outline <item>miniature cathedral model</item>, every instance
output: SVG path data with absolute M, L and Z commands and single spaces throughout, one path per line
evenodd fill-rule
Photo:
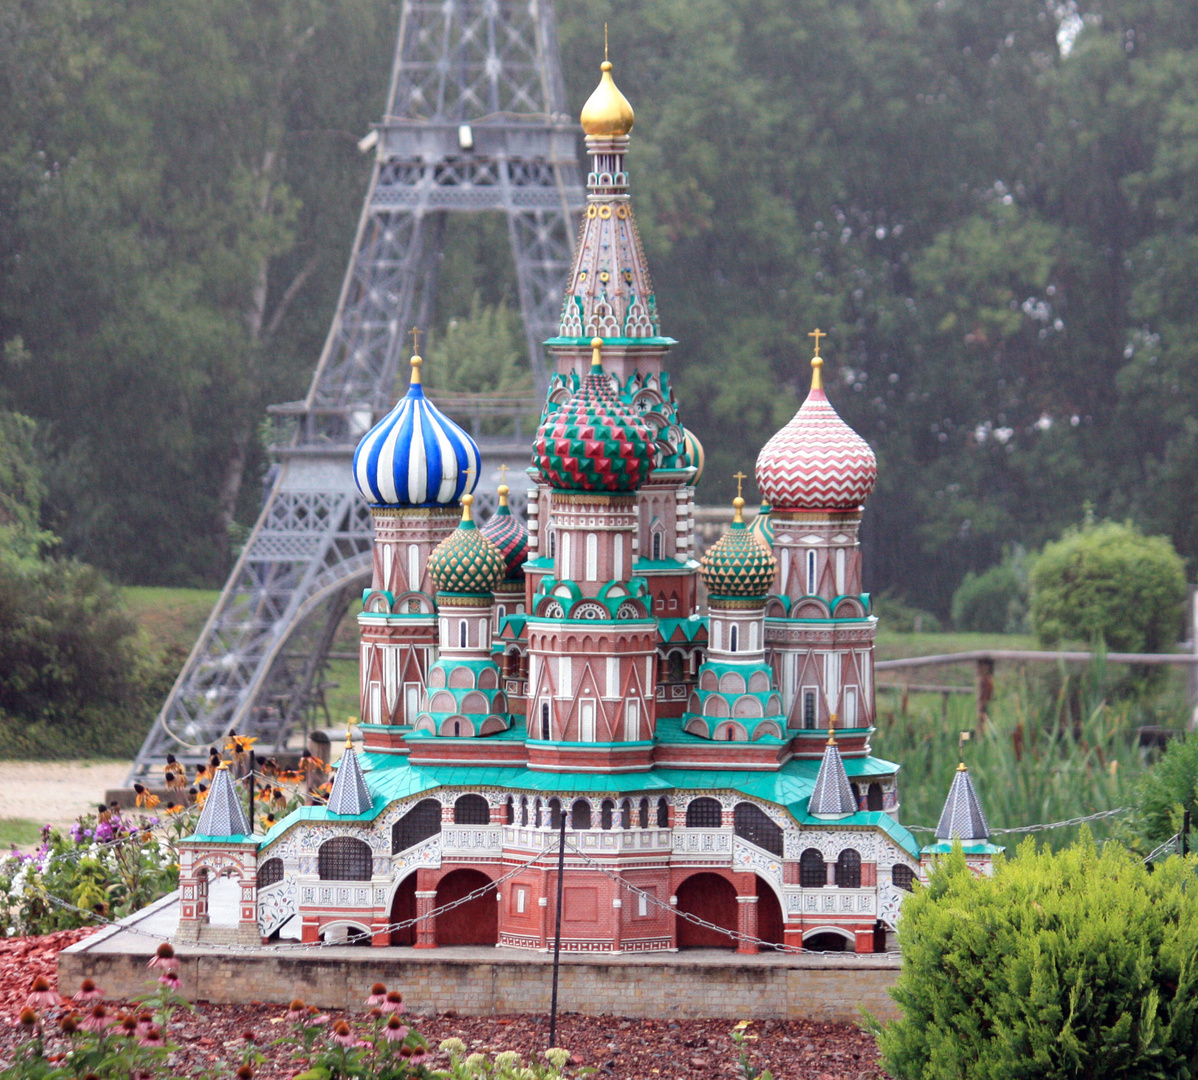
M 208 883 L 227 874 L 239 879 L 241 917 L 235 939 L 361 940 L 380 947 L 487 944 L 542 951 L 553 944 L 557 832 L 565 814 L 566 853 L 561 947 L 568 952 L 647 952 L 698 946 L 873 951 L 884 948 L 904 896 L 935 854 L 960 841 L 977 872 L 985 873 L 994 852 L 969 774 L 957 773 L 933 844 L 923 849 L 898 819 L 897 765 L 873 756 L 875 618 L 861 579 L 858 527 L 878 472 L 871 447 L 841 420 L 823 390 L 817 330 L 810 392 L 797 413 L 759 452 L 755 477 L 765 504 L 749 526 L 738 494 L 732 528 L 696 561 L 693 494 L 705 463 L 700 441 L 684 427 L 666 363 L 673 340 L 664 334 L 633 212 L 625 157 L 635 116 L 604 60 L 600 84 L 581 113 L 591 165 L 581 233 L 565 292 L 559 334 L 546 343 L 555 365 L 532 451 L 527 529 L 509 509 L 504 484 L 497 513 L 481 526 L 472 519 L 481 455 L 469 436 L 423 395 L 420 358 L 413 355 L 408 393 L 360 442 L 352 473 L 376 526 L 372 575 L 360 618 L 361 747 L 347 746 L 326 805 L 302 807 L 260 835 L 251 835 L 228 772 L 218 773 L 197 832 L 182 843 L 180 936 L 220 941 L 208 918 Z M 499 886 L 442 913 L 440 909 L 502 878 Z

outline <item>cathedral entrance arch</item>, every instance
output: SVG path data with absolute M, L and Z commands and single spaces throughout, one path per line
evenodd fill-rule
M 494 890 L 489 890 L 480 896 L 436 917 L 435 926 L 436 943 L 440 946 L 463 945 L 496 945 L 498 941 L 498 906 Z M 490 882 L 490 878 L 481 871 L 463 868 L 451 871 L 437 885 L 434 907 L 439 908 L 463 897 Z
M 729 881 L 717 874 L 706 872 L 699 872 L 685 879 L 676 891 L 678 914 L 688 913 L 731 931 L 736 931 L 738 918 L 736 889 Z M 676 921 L 677 948 L 681 949 L 694 948 L 716 948 L 734 950 L 738 941 L 728 934 L 697 925 L 679 916 Z
M 393 924 L 416 918 L 417 913 L 416 893 L 417 889 L 417 872 L 413 870 L 398 886 L 393 897 L 388 921 Z M 393 946 L 414 946 L 416 942 L 416 925 L 391 930 L 389 943 Z
M 756 937 L 777 947 L 784 945 L 784 923 L 782 910 L 777 895 L 772 887 L 758 875 L 755 879 L 757 902 L 757 926 Z

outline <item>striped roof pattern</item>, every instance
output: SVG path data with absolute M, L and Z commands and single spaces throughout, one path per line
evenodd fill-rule
M 854 813 L 858 809 L 840 752 L 834 741 L 828 740 L 809 803 L 808 812 L 813 815 L 835 816 Z
M 950 841 L 957 837 L 963 841 L 987 840 L 989 836 L 989 827 L 967 769 L 962 765 L 955 774 L 935 834 L 937 838 L 944 841 Z
M 498 547 L 480 531 L 472 520 L 463 520 L 457 529 L 435 548 L 430 556 L 428 564 L 429 571 L 439 591 L 449 593 L 488 594 L 507 571 L 507 565 Z
M 598 365 L 594 365 L 576 393 L 558 409 L 548 414 L 538 430 L 533 446 L 533 463 L 547 482 L 561 491 L 636 491 L 647 478 L 655 463 L 653 434 L 632 411 L 622 403 L 610 379 Z
M 772 552 L 755 537 L 743 521 L 734 521 L 730 529 L 702 556 L 700 572 L 710 595 L 720 597 L 765 597 L 773 582 L 777 564 Z
M 768 503 L 763 502 L 758 512 L 749 526 L 749 531 L 756 537 L 768 548 L 772 550 L 773 544 L 773 527 L 770 515 L 772 509 Z
M 251 835 L 251 829 L 247 816 L 229 770 L 225 768 L 218 768 L 207 794 L 196 829 L 196 834 L 211 837 L 225 837 Z
M 328 812 L 339 815 L 357 815 L 367 812 L 373 806 L 373 799 L 368 789 L 357 753 L 351 746 L 347 745 L 339 764 L 327 804 Z
M 453 505 L 465 494 L 473 491 L 479 480 L 481 465 L 480 451 L 470 436 L 426 398 L 419 380 L 419 364 L 414 362 L 412 381 L 407 393 L 388 414 L 363 437 L 354 454 L 353 471 L 356 487 L 370 503 L 377 506 L 420 506 Z
M 528 533 L 526 527 L 512 514 L 506 502 L 502 502 L 495 513 L 479 531 L 497 547 L 504 560 L 506 567 L 505 577 L 510 580 L 523 579 L 523 568 L 528 552 Z
M 692 486 L 697 485 L 701 479 L 705 468 L 705 451 L 698 437 L 689 429 L 684 428 L 683 451 L 684 465 L 696 467 L 696 473 L 690 482 Z
M 772 437 L 761 450 L 756 463 L 756 482 L 764 500 L 776 510 L 856 510 L 865 502 L 877 482 L 877 459 L 868 444 L 841 419 L 828 401 L 822 388 L 814 387 L 792 420 Z

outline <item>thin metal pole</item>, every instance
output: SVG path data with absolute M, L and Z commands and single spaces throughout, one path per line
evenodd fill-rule
M 563 801 L 559 810 L 559 842 L 556 911 L 556 923 L 552 980 L 551 1017 L 549 1048 L 557 1046 L 556 1034 L 562 915 L 563 897 L 564 855 L 566 809 Z
M 251 836 L 254 831 L 254 810 L 255 788 L 255 753 L 251 747 L 248 758 L 249 766 L 248 788 L 249 800 L 248 818 Z
M 1188 834 L 1190 830 L 1191 817 L 1191 813 L 1187 808 L 1183 815 L 1183 822 L 1180 839 L 1180 855 L 1185 856 L 1188 852 Z

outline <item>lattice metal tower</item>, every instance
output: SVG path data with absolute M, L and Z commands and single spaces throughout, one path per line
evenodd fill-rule
M 541 342 L 555 334 L 583 194 L 577 170 L 577 127 L 568 119 L 551 0 L 404 0 L 386 116 L 374 131 L 376 161 L 333 323 L 305 400 L 271 409 L 294 429 L 287 446 L 278 448 L 279 470 L 245 549 L 138 757 L 131 777 L 143 776 L 169 754 L 196 763 L 231 730 L 259 736 L 261 748 L 280 747 L 311 706 L 318 676 L 350 598 L 369 583 L 372 529 L 367 507 L 352 485 L 350 463 L 356 440 L 394 403 L 396 373 L 407 327 L 430 320 L 446 213 L 502 210 L 507 215 L 534 384 L 543 397 L 547 376 Z M 527 439 L 475 435 L 486 465 L 527 464 Z M 441 401 L 442 408 L 463 423 L 504 412 L 504 405 Z

